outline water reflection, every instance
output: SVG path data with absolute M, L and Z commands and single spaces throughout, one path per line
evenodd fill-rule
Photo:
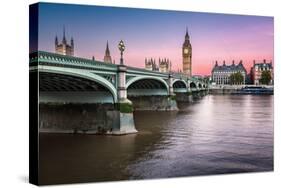
M 273 170 L 273 96 L 258 96 L 210 95 L 191 103 L 179 103 L 180 112 L 135 112 L 135 122 L 139 133 L 134 135 L 122 136 L 67 135 L 40 134 L 40 178 L 43 183 L 68 183 L 75 182 L 121 180 L 130 179 L 158 178 L 225 173 L 265 171 Z
M 150 152 L 149 157 L 145 157 L 129 167 L 135 178 L 152 178 L 171 177 L 191 175 L 200 175 L 218 173 L 224 173 L 247 172 L 273 170 L 273 159 L 272 155 L 273 149 L 273 96 L 236 96 L 232 95 L 220 96 L 214 96 L 210 95 L 199 101 L 191 106 L 181 105 L 181 113 L 177 114 L 176 120 L 169 122 L 168 126 L 163 127 L 162 132 L 162 139 L 155 146 L 161 146 L 159 150 L 157 147 Z

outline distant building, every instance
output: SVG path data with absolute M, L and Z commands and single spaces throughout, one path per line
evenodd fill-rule
M 67 42 L 65 35 L 65 28 L 63 28 L 63 38 L 61 43 L 58 43 L 58 38 L 56 35 L 55 42 L 55 52 L 62 55 L 66 55 L 73 56 L 74 54 L 74 42 L 73 38 L 71 38 L 70 44 L 70 46 Z
M 230 84 L 230 75 L 234 73 L 240 72 L 242 74 L 243 78 L 243 82 L 245 85 L 245 81 L 247 73 L 246 70 L 243 65 L 242 60 L 238 63 L 240 64 L 235 65 L 235 64 L 233 60 L 231 65 L 226 65 L 224 60 L 223 62 L 223 65 L 218 65 L 218 62 L 216 61 L 215 65 L 212 70 L 212 82 L 214 82 L 218 85 L 221 85 Z
M 264 58 L 263 62 L 258 63 L 257 64 L 255 60 L 253 61 L 253 65 L 251 69 L 251 78 L 254 85 L 259 85 L 260 83 L 261 76 L 263 71 L 270 71 L 272 80 L 271 78 L 270 84 L 273 84 L 273 69 L 272 62 L 271 60 L 268 64 Z
M 190 37 L 188 33 L 188 30 L 186 30 L 185 38 L 182 48 L 183 67 L 183 72 L 186 76 L 191 77 L 192 77 L 192 48 L 190 40 Z
M 159 69 L 154 58 L 153 60 L 152 58 L 150 59 L 145 58 L 145 69 L 152 71 L 159 71 Z
M 109 41 L 107 41 L 105 53 L 104 60 L 105 63 L 109 63 L 112 64 L 112 61 L 109 49 L 108 42 Z
M 166 59 L 159 59 L 159 72 L 164 72 L 165 73 L 170 71 L 171 69 L 171 61 L 170 60 L 165 58 Z
M 162 59 L 159 58 L 158 66 L 156 63 L 156 60 L 151 58 L 149 59 L 146 58 L 145 61 L 145 69 L 152 71 L 156 71 L 163 72 L 165 73 L 170 71 L 171 69 L 171 62 L 170 60 L 166 58 Z

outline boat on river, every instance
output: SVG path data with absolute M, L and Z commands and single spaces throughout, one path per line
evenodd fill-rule
M 272 86 L 272 88 L 268 88 L 263 86 L 246 86 L 232 93 L 235 94 L 242 94 L 259 95 L 273 95 L 274 91 Z

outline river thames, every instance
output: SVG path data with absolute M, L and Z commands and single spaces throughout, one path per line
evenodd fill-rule
M 207 95 L 191 103 L 179 103 L 179 112 L 163 112 L 141 111 L 134 112 L 135 122 L 138 133 L 124 136 L 113 136 L 70 134 L 54 134 L 40 133 L 39 172 L 39 181 L 43 184 L 106 181 L 136 179 L 147 179 L 188 176 L 246 172 L 273 171 L 273 112 L 274 96 L 232 95 Z

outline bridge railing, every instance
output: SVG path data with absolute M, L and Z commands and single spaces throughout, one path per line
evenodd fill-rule
M 107 64 L 103 62 L 93 60 L 77 57 L 70 56 L 57 54 L 48 52 L 39 51 L 37 52 L 31 53 L 29 58 L 30 64 L 37 63 L 50 63 L 60 65 L 83 66 L 81 67 L 97 67 L 104 68 L 117 69 L 117 65 L 113 64 Z
M 101 61 L 92 60 L 84 58 L 77 57 L 48 52 L 42 51 L 37 51 L 39 52 L 34 52 L 30 54 L 29 60 L 30 62 L 30 66 L 34 65 L 43 64 L 49 64 L 58 66 L 62 66 L 79 67 L 85 69 L 103 69 L 113 71 L 117 71 L 118 65 L 115 64 L 105 63 Z M 183 73 L 173 72 L 168 72 L 166 73 L 148 70 L 144 69 L 145 68 L 140 68 L 129 66 L 127 66 L 127 71 L 130 75 L 130 73 L 136 74 L 135 73 L 145 74 L 155 76 L 166 77 L 166 78 L 170 76 L 168 75 L 172 75 L 172 77 L 176 79 L 189 80 L 196 83 L 197 82 L 202 82 L 204 81 L 194 77 L 189 78 L 185 75 Z
M 139 68 L 135 67 L 127 66 L 127 72 L 130 73 L 138 73 L 138 72 L 143 74 L 144 73 L 148 73 L 146 74 L 157 76 L 164 77 L 168 77 L 169 75 L 169 73 L 160 72 L 148 70 L 143 68 Z

